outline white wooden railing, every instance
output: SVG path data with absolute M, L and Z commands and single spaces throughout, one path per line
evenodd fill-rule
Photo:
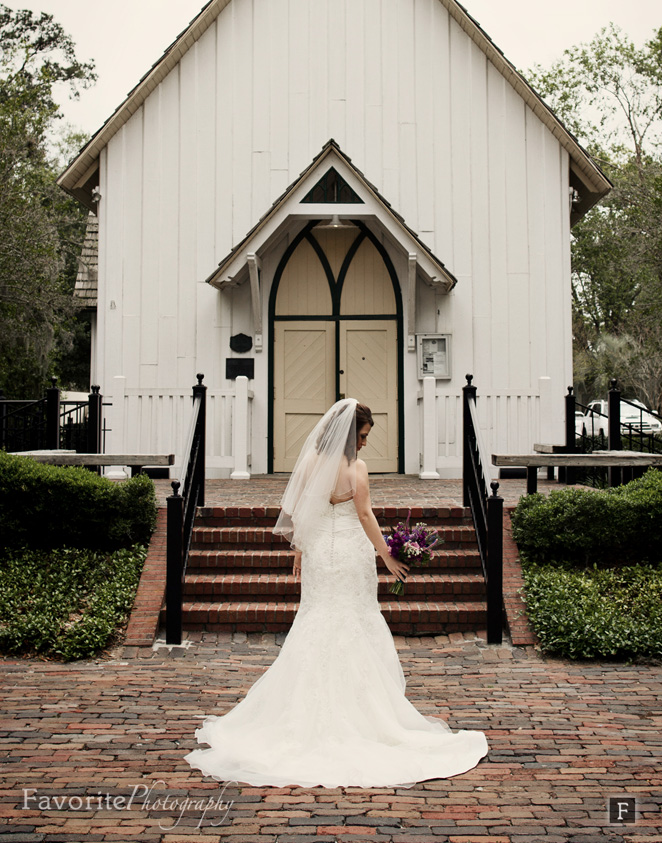
M 536 441 L 552 441 L 555 431 L 549 378 L 539 378 L 539 392 L 524 393 L 513 390 L 481 390 L 480 432 L 488 452 L 529 452 Z M 420 478 L 435 479 L 443 472 L 457 476 L 462 464 L 462 431 L 463 409 L 462 395 L 439 391 L 434 378 L 425 377 L 418 395 L 420 423 Z M 557 437 L 561 441 L 561 432 Z
M 251 402 L 253 398 L 253 391 L 248 389 L 248 378 L 244 376 L 238 376 L 235 381 L 236 387 L 235 392 L 233 414 L 233 429 L 232 433 L 234 456 L 234 469 L 230 478 L 238 480 L 251 478 L 249 468 L 251 461 L 250 445 L 251 441 L 251 425 L 252 421 Z
M 127 388 L 125 377 L 113 377 L 113 392 L 106 451 L 110 453 L 153 452 L 176 453 L 174 476 L 181 470 L 186 436 L 189 426 L 192 402 L 190 389 L 145 387 Z M 236 399 L 235 388 L 217 390 L 209 388 L 207 392 L 207 470 L 228 477 L 236 469 L 247 471 L 250 464 L 250 412 L 243 406 L 249 420 L 240 427 L 233 423 Z M 244 405 L 250 401 L 250 394 L 241 384 L 239 388 L 240 402 Z M 237 451 L 235 437 L 243 440 L 243 450 Z

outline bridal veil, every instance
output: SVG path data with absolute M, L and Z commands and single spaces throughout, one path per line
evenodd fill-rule
M 305 441 L 285 490 L 281 503 L 282 509 L 273 531 L 276 534 L 283 535 L 293 547 L 300 550 L 304 548 L 309 538 L 314 535 L 319 518 L 333 495 L 341 499 L 352 497 L 356 489 L 356 465 L 357 443 L 356 414 L 357 399 L 347 398 L 339 401 L 330 408 L 316 425 Z

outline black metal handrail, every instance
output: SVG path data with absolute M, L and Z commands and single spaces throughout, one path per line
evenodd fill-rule
M 621 396 L 620 400 L 621 404 L 625 404 L 635 409 L 639 415 L 639 422 L 621 422 L 622 438 L 628 439 L 628 450 L 646 450 L 652 453 L 662 453 L 662 438 L 659 432 L 656 437 L 654 429 L 646 430 L 646 426 L 651 424 L 644 420 L 644 415 L 651 417 L 662 423 L 662 417 L 656 412 L 643 407 L 632 401 Z M 614 388 L 617 382 L 614 381 Z
M 487 601 L 487 643 L 501 643 L 503 623 L 503 500 L 498 494 L 499 483 L 490 479 L 489 462 L 480 434 L 476 404 L 476 387 L 472 385 L 473 375 L 466 375 L 467 384 L 463 389 L 463 505 L 470 508 L 476 533 L 482 568 L 486 583 Z
M 183 587 L 197 506 L 204 506 L 205 500 L 206 399 L 207 387 L 202 384 L 204 374 L 197 374 L 198 384 L 193 387 L 193 412 L 183 457 L 184 472 L 181 479 L 172 481 L 173 493 L 167 500 L 166 643 L 171 644 L 181 644 Z
M 45 433 L 47 424 L 46 411 L 46 398 L 28 401 L 11 399 L 0 399 L 0 448 L 9 451 L 34 450 L 45 446 Z
M 78 452 L 103 453 L 103 401 L 99 386 L 93 385 L 87 401 L 65 401 L 61 399 L 61 392 L 57 385 L 57 378 L 51 377 L 51 387 L 47 388 L 45 397 L 37 400 L 15 400 L 5 399 L 0 392 L 0 448 L 15 452 L 45 449 L 52 450 L 75 448 Z
M 87 452 L 88 442 L 89 420 L 90 416 L 89 409 L 89 401 L 75 401 L 63 400 L 60 404 L 60 421 L 59 442 L 62 449 L 76 450 L 78 452 Z
M 623 450 L 624 441 L 628 450 L 655 453 L 662 453 L 662 436 L 654 432 L 645 430 L 644 414 L 662 421 L 662 417 L 654 411 L 646 409 L 622 396 L 616 379 L 611 379 L 607 400 L 607 414 L 576 401 L 572 387 L 568 387 L 566 398 L 566 438 L 565 451 L 587 453 L 597 450 Z M 643 469 L 612 467 L 608 469 L 599 469 L 594 472 L 596 483 L 616 486 L 640 473 Z M 640 414 L 640 423 L 623 421 L 621 411 L 622 403 L 632 407 Z M 586 416 L 590 413 L 590 419 L 583 424 L 581 434 L 575 431 L 575 410 L 581 408 Z M 568 469 L 568 475 L 564 478 L 567 483 L 575 482 L 575 473 Z M 560 471 L 558 479 L 563 479 Z M 598 421 L 596 434 L 596 420 Z

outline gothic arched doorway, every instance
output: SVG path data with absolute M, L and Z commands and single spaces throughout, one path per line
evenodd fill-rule
M 336 228 L 311 221 L 287 248 L 276 270 L 270 298 L 271 353 L 270 358 L 271 399 L 269 432 L 270 444 L 269 472 L 290 472 L 306 436 L 329 406 L 344 395 L 354 397 L 370 406 L 376 423 L 363 454 L 372 472 L 393 472 L 402 471 L 402 310 L 400 289 L 393 265 L 383 246 L 362 222 Z

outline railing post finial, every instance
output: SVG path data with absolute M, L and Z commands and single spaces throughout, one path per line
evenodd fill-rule
M 201 386 L 204 378 L 204 374 L 202 373 L 198 373 L 196 376 L 196 377 L 198 381 L 198 386 Z
M 574 390 L 573 386 L 568 386 L 567 389 L 568 395 L 572 395 Z
M 494 480 L 490 483 L 491 490 L 492 488 L 492 494 L 494 498 L 498 495 L 499 483 L 498 481 Z
M 474 374 L 466 374 L 467 385 L 470 386 L 472 385 L 473 375 Z
M 616 378 L 611 378 L 609 384 L 610 382 L 610 390 L 616 390 L 618 385 L 618 382 Z
M 174 480 L 171 482 L 172 492 L 172 493 L 174 497 L 178 497 L 179 495 L 179 491 L 181 484 L 179 480 Z

